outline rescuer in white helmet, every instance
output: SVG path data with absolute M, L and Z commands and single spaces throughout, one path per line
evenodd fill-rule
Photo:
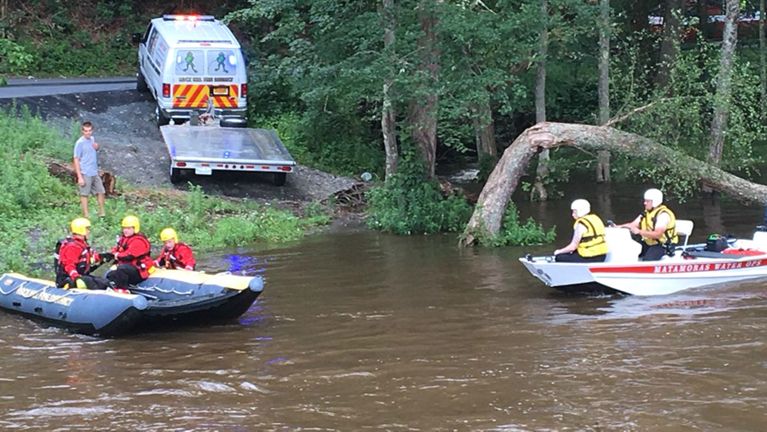
M 566 246 L 554 252 L 556 262 L 604 262 L 608 250 L 605 238 L 605 227 L 603 222 L 600 217 L 595 214 L 591 213 L 590 203 L 584 199 L 577 199 L 571 203 L 572 216 L 575 221 L 573 227 L 573 236 L 571 242 Z
M 644 211 L 632 221 L 617 226 L 631 229 L 632 234 L 641 236 L 642 251 L 639 256 L 643 261 L 653 261 L 661 259 L 678 241 L 676 230 L 676 219 L 673 212 L 663 204 L 663 194 L 659 189 L 651 188 L 644 193 Z

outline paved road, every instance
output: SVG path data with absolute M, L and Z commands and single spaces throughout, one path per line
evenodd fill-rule
M 50 79 L 37 79 L 33 78 L 29 79 L 19 78 L 8 80 L 8 85 L 0 88 L 0 99 L 7 99 L 64 94 L 118 91 L 131 90 L 135 89 L 136 81 L 136 77 L 109 77 L 105 78 L 72 78 L 62 79 L 58 78 Z

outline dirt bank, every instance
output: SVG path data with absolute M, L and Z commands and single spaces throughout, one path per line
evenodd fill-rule
M 94 93 L 81 93 L 16 99 L 17 105 L 26 104 L 33 112 L 38 113 L 52 126 L 69 134 L 73 123 L 89 120 L 95 124 L 94 138 L 101 144 L 100 161 L 101 167 L 114 173 L 118 178 L 118 185 L 121 179 L 140 188 L 163 188 L 188 189 L 188 184 L 172 185 L 169 179 L 169 158 L 159 131 L 154 122 L 154 103 L 150 97 L 135 91 L 113 91 Z M 260 174 L 224 173 L 207 176 L 192 176 L 189 181 L 201 187 L 206 194 L 245 198 L 299 210 L 309 203 L 327 199 L 337 192 L 349 189 L 356 183 L 355 179 L 336 176 L 299 165 L 294 173 L 289 174 L 287 182 L 283 187 L 274 186 L 268 178 Z M 4 100 L 0 102 L 7 105 L 10 101 Z

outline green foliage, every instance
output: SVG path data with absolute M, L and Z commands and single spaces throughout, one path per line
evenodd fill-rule
M 241 25 L 258 44 L 254 47 L 260 62 L 251 64 L 258 79 L 251 94 L 256 98 L 251 105 L 256 118 L 273 120 L 283 124 L 285 119 L 292 121 L 290 149 L 297 149 L 297 157 L 304 163 L 335 173 L 356 174 L 365 171 L 377 171 L 382 164 L 383 156 L 380 146 L 380 134 L 370 124 L 379 116 L 380 108 L 375 104 L 380 95 L 380 72 L 376 67 L 375 54 L 382 43 L 379 36 L 369 31 L 377 25 L 376 8 L 363 3 L 343 4 L 328 0 L 305 2 L 297 1 L 255 2 L 249 7 L 228 15 L 227 19 Z M 265 95 L 275 103 L 262 103 Z
M 383 185 L 372 188 L 368 194 L 369 205 L 367 223 L 371 228 L 403 235 L 418 233 L 454 232 L 462 230 L 470 215 L 471 209 L 463 197 L 452 195 L 446 198 L 442 196 L 439 186 L 435 181 L 426 181 L 423 167 L 411 157 L 405 157 L 400 165 L 398 173 L 390 177 Z
M 528 218 L 524 223 L 520 220 L 519 213 L 514 203 L 510 202 L 505 212 L 500 232 L 497 236 L 491 237 L 483 234 L 483 230 L 479 231 L 480 233 L 477 239 L 481 244 L 488 246 L 495 247 L 511 245 L 518 246 L 522 246 L 552 243 L 556 239 L 555 226 L 546 231 L 541 224 L 535 222 L 532 218 Z
M 548 162 L 549 174 L 542 181 L 545 188 L 547 190 L 549 199 L 559 198 L 563 196 L 563 192 L 558 185 L 569 183 L 571 176 L 571 172 L 577 169 L 582 173 L 587 172 L 591 169 L 593 160 L 589 156 L 574 152 L 570 149 L 566 148 L 557 148 L 550 152 L 550 158 Z M 530 199 L 535 200 L 539 198 L 534 192 L 534 184 L 527 181 L 522 181 L 520 185 L 521 189 L 530 194 Z
M 306 206 L 303 217 L 305 221 L 308 225 L 320 226 L 329 224 L 332 220 L 331 214 L 328 211 L 320 202 L 315 201 Z
M 645 44 L 640 33 L 620 43 L 618 50 L 623 55 L 612 57 L 612 98 L 621 111 L 616 116 L 631 112 L 617 127 L 646 137 L 700 160 L 706 160 L 709 152 L 710 132 L 719 60 L 719 46 L 699 40 L 694 46 L 681 50 L 670 71 L 670 83 L 667 89 L 653 89 L 652 80 L 654 72 L 649 66 L 642 65 L 637 47 Z M 737 59 L 733 71 L 732 98 L 729 104 L 729 120 L 721 167 L 726 170 L 748 177 L 756 174 L 755 168 L 764 161 L 753 149 L 754 145 L 764 141 L 766 130 L 760 114 L 758 72 L 748 63 Z M 697 190 L 697 184 L 684 175 L 679 166 L 638 158 L 633 155 L 615 158 L 612 169 L 617 180 L 644 181 L 653 182 L 664 190 L 683 199 Z
M 118 35 L 113 40 L 96 42 L 90 39 L 90 33 L 83 31 L 79 31 L 67 38 L 57 38 L 38 45 L 28 43 L 27 47 L 35 53 L 30 69 L 35 70 L 37 74 L 49 75 L 100 76 L 134 72 L 135 66 L 136 48 L 130 44 L 130 40 L 127 34 Z
M 0 74 L 23 74 L 28 72 L 33 61 L 33 55 L 24 47 L 8 39 L 0 39 Z
M 256 127 L 263 128 L 274 129 L 281 140 L 295 160 L 301 164 L 307 165 L 311 163 L 312 156 L 304 141 L 300 131 L 300 119 L 298 114 L 294 112 L 280 112 L 271 116 L 259 117 L 256 110 L 261 104 L 249 104 L 251 111 L 251 118 Z
M 81 76 L 128 75 L 136 72 L 136 47 L 131 40 L 131 34 L 144 31 L 150 19 L 181 8 L 203 10 L 207 13 L 220 16 L 226 11 L 242 6 L 246 0 L 228 0 L 213 2 L 184 2 L 172 8 L 164 1 L 80 0 L 75 2 L 34 0 L 23 2 L 10 2 L 0 21 L 0 73 L 33 73 L 37 76 Z M 10 61 L 14 66 L 14 70 L 6 70 L 5 64 Z M 8 46 L 14 48 L 8 53 Z

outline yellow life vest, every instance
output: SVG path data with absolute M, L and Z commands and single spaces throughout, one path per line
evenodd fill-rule
M 669 222 L 664 232 L 658 240 L 650 238 L 643 237 L 643 241 L 648 245 L 662 244 L 670 243 L 674 244 L 678 243 L 678 239 L 676 231 L 676 219 L 674 213 L 664 205 L 662 204 L 657 207 L 649 211 L 645 211 L 639 223 L 640 229 L 650 231 L 654 231 L 658 215 L 662 212 L 669 214 Z
M 577 251 L 579 255 L 585 258 L 593 257 L 607 254 L 608 250 L 607 244 L 605 238 L 605 228 L 601 218 L 594 214 L 589 214 L 576 219 L 573 227 L 574 231 L 579 223 L 586 227 L 586 231 L 581 238 L 579 245 L 578 243 Z

